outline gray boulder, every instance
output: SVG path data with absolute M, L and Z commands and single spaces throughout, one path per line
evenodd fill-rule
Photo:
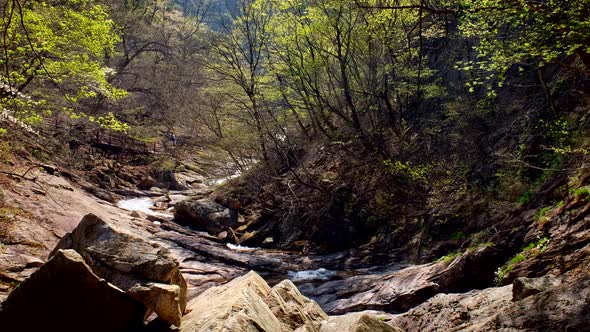
M 225 207 L 208 199 L 202 199 L 198 200 L 187 200 L 179 202 L 174 206 L 175 213 L 174 214 L 176 220 L 200 230 L 206 231 L 213 235 L 216 235 L 231 228 L 235 228 L 239 226 L 239 220 L 237 211 Z
M 59 249 L 75 249 L 95 273 L 121 289 L 153 311 L 161 318 L 170 323 L 178 326 L 186 305 L 187 285 L 180 272 L 178 262 L 173 258 L 168 250 L 156 244 L 123 232 L 114 228 L 95 215 L 90 214 L 85 216 L 73 232 L 65 235 L 49 257 L 54 255 Z
M 0 306 L 0 324 L 2 331 L 87 331 L 91 332 L 118 331 L 124 332 L 138 329 L 143 326 L 143 319 L 146 312 L 144 305 L 128 296 L 125 292 L 97 276 L 78 253 L 72 250 L 58 250 L 51 259 L 17 287 Z

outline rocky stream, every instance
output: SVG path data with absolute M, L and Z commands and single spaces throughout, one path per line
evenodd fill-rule
M 490 247 L 481 247 L 452 259 L 417 265 L 402 261 L 398 252 L 375 254 L 370 245 L 324 255 L 309 255 L 266 248 L 252 248 L 230 243 L 227 231 L 218 232 L 218 226 L 229 220 L 240 223 L 240 215 L 210 198 L 215 185 L 226 180 L 194 181 L 190 189 L 166 191 L 155 187 L 147 190 L 118 189 L 119 200 L 112 203 L 97 198 L 100 189 L 78 179 L 75 183 L 56 172 L 36 171 L 36 183 L 18 182 L 4 196 L 5 202 L 28 212 L 14 215 L 27 223 L 14 223 L 0 257 L 1 280 L 20 285 L 13 290 L 2 286 L 0 321 L 8 331 L 34 331 L 41 329 L 72 331 L 171 331 L 339 331 L 482 331 L 486 330 L 533 331 L 539 326 L 564 328 L 564 316 L 574 331 L 584 330 L 588 314 L 588 281 L 574 270 L 562 277 L 518 278 L 513 285 L 451 294 L 468 276 L 469 260 L 489 253 Z M 39 319 L 27 319 L 30 312 Z M 180 178 L 191 181 L 190 174 Z M 540 303 L 552 308 L 549 312 Z

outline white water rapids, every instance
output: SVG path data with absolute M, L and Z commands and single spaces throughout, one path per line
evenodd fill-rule
M 288 271 L 288 278 L 295 282 L 301 281 L 322 280 L 328 280 L 337 274 L 335 271 L 328 270 L 324 268 L 322 268 L 315 270 L 293 271 Z
M 143 198 L 136 198 L 124 200 L 117 202 L 117 206 L 122 209 L 130 211 L 135 211 L 147 214 L 148 215 L 164 217 L 171 217 L 174 215 L 158 212 L 151 209 L 156 204 L 149 198 L 145 197 Z

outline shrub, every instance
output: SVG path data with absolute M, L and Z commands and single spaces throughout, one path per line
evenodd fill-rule
M 546 216 L 553 208 L 553 206 L 546 206 L 538 211 L 534 216 L 534 218 L 537 222 L 541 223 L 545 223 L 549 220 L 548 219 Z
M 582 201 L 590 201 L 590 188 L 586 187 L 582 187 L 580 188 L 579 188 L 574 191 L 574 195 L 575 199 Z
M 446 255 L 441 257 L 442 258 L 438 259 L 446 264 L 450 264 L 453 261 L 458 257 L 462 255 L 462 253 L 457 251 L 453 251 L 455 252 L 451 252 Z
M 453 233 L 451 237 L 452 240 L 459 240 L 464 239 L 466 238 L 466 234 L 463 232 L 459 231 L 454 233 Z
M 544 237 L 535 242 L 529 244 L 523 248 L 521 252 L 512 257 L 509 261 L 500 267 L 498 269 L 495 274 L 496 276 L 495 280 L 497 285 L 502 285 L 505 278 L 515 267 L 518 264 L 527 259 L 545 251 L 550 241 L 548 237 Z M 539 250 L 532 250 L 537 249 Z
M 530 202 L 533 196 L 533 191 L 531 190 L 527 190 L 527 191 L 517 198 L 517 203 L 521 205 L 524 205 Z
M 390 159 L 388 159 L 383 161 L 388 173 L 395 176 L 403 176 L 408 178 L 413 181 L 419 181 L 426 182 L 428 177 L 431 172 L 431 167 L 427 165 L 412 166 L 409 162 L 393 161 Z

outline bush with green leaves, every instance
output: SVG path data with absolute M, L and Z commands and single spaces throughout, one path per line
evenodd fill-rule
M 582 187 L 580 188 L 579 188 L 574 191 L 574 195 L 575 199 L 583 201 L 590 201 L 590 188 L 588 187 Z
M 495 280 L 498 285 L 502 285 L 506 276 L 514 269 L 516 265 L 526 260 L 527 259 L 545 251 L 549 245 L 550 239 L 546 237 L 544 237 L 535 242 L 529 244 L 523 248 L 521 252 L 512 257 L 510 260 L 496 270 L 496 278 Z

